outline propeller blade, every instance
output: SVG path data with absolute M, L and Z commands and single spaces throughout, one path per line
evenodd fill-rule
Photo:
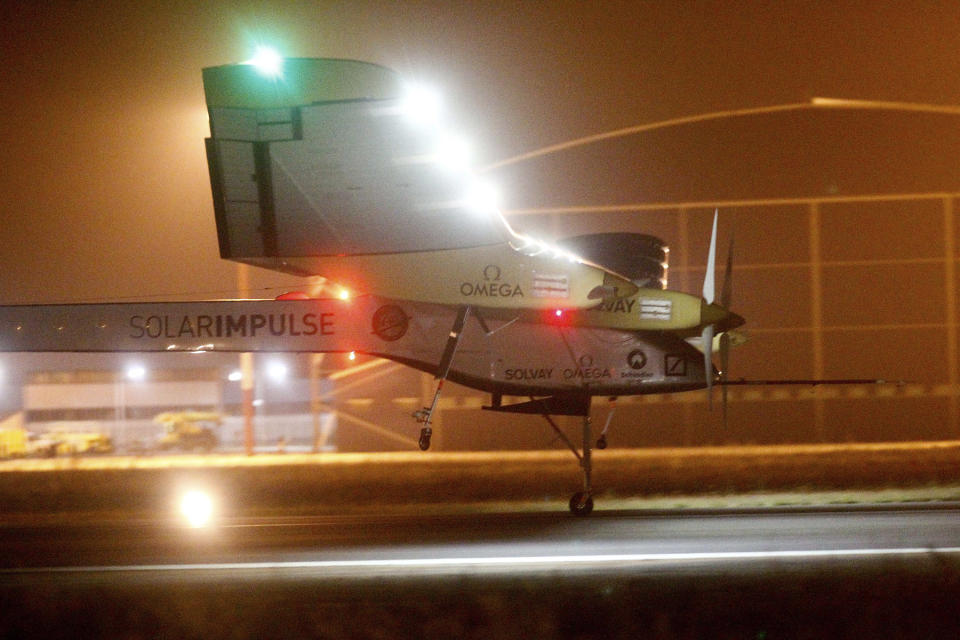
M 725 310 L 730 308 L 732 293 L 732 275 L 733 261 L 734 239 L 731 235 L 727 258 L 725 273 L 720 298 L 720 304 Z
M 722 409 L 724 430 L 728 425 L 728 389 L 725 383 L 728 379 L 729 361 L 729 352 L 731 345 L 731 337 L 728 332 L 723 332 L 720 337 L 719 343 L 720 361 L 720 381 L 722 385 Z M 720 296 L 720 305 L 725 309 L 730 309 L 732 294 L 732 277 L 734 242 L 733 234 L 731 236 L 727 256 L 724 278 Z
M 728 389 L 726 382 L 728 377 L 729 355 L 731 340 L 727 332 L 720 335 L 719 345 L 720 359 L 721 363 L 720 380 L 722 387 L 722 402 L 723 422 L 725 429 L 727 426 Z
M 709 304 L 714 303 L 715 293 L 715 268 L 716 246 L 718 215 L 718 210 L 715 210 L 715 214 L 713 222 L 713 226 L 706 270 L 703 286 L 703 298 Z
M 712 351 L 715 328 L 712 324 L 704 327 L 702 331 L 701 338 L 703 346 L 705 373 L 706 387 L 708 395 L 708 406 L 711 411 L 712 409 L 713 366 L 712 361 Z

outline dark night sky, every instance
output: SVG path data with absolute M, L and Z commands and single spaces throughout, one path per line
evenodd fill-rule
M 5 156 L 0 178 L 2 233 L 0 303 L 210 298 L 236 296 L 236 268 L 219 259 L 203 142 L 208 132 L 200 69 L 247 59 L 257 43 L 273 45 L 287 56 L 355 58 L 379 63 L 443 90 L 450 119 L 475 143 L 478 166 L 582 136 L 685 115 L 806 101 L 815 96 L 960 105 L 960 9 L 956 2 L 342 2 L 121 2 L 5 3 L 0 11 L 4 62 L 0 69 L 0 124 Z M 940 191 L 960 192 L 960 118 L 954 115 L 805 111 L 688 125 L 583 147 L 494 170 L 506 210 L 561 206 Z M 910 323 L 922 327 L 907 335 L 895 329 L 825 335 L 826 376 L 877 375 L 944 381 L 942 205 L 924 205 L 885 205 L 868 213 L 838 205 L 828 211 L 822 227 L 824 256 L 840 259 L 921 259 L 904 265 L 826 269 L 823 322 L 831 326 Z M 811 375 L 810 335 L 777 331 L 810 325 L 809 272 L 803 267 L 757 268 L 757 264 L 808 260 L 804 208 L 724 210 L 724 225 L 738 229 L 737 309 L 757 328 L 774 331 L 736 355 L 748 375 Z M 675 245 L 674 212 L 638 215 L 517 216 L 512 223 L 553 235 L 619 230 L 659 233 Z M 705 211 L 691 217 L 689 264 L 702 264 L 707 230 Z M 297 286 L 297 279 L 258 271 L 253 294 L 266 297 Z

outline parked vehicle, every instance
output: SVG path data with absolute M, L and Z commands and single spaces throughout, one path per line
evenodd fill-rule
M 185 451 L 199 450 L 205 452 L 211 452 L 218 444 L 219 440 L 214 430 L 222 424 L 222 417 L 219 413 L 211 412 L 166 412 L 158 415 L 154 418 L 154 422 L 163 425 L 164 429 L 157 446 L 161 450 L 172 450 L 177 449 Z

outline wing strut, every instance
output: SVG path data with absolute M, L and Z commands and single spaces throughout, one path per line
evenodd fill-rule
M 438 383 L 431 405 L 414 412 L 413 417 L 423 424 L 418 443 L 421 450 L 425 451 L 429 449 L 432 433 L 431 422 L 433 413 L 437 405 L 445 381 L 449 373 L 454 356 L 462 335 L 465 322 L 471 308 L 468 304 L 459 308 L 438 367 L 436 375 Z

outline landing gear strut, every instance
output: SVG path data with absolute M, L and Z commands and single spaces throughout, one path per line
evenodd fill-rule
M 546 412 L 542 414 L 552 428 L 578 459 L 583 473 L 583 490 L 576 493 L 572 496 L 569 502 L 570 511 L 576 516 L 587 516 L 593 511 L 592 484 L 592 429 L 591 418 L 589 414 L 589 404 L 586 404 L 583 416 L 582 451 L 577 448 Z M 589 403 L 589 398 L 585 401 Z
M 604 427 L 596 443 L 596 447 L 601 450 L 606 449 L 608 445 L 606 435 L 616 409 L 616 397 L 610 397 L 610 406 L 611 408 L 606 420 Z
M 423 452 L 429 449 L 431 442 L 432 430 L 430 426 L 433 413 L 437 406 L 444 382 L 449 372 L 455 354 L 461 338 L 464 325 L 470 311 L 470 306 L 463 306 L 458 309 L 456 317 L 438 367 L 436 376 L 438 383 L 431 405 L 414 412 L 413 417 L 419 422 L 423 424 L 418 442 L 419 447 Z
M 591 418 L 588 414 L 583 417 L 583 431 L 582 452 L 580 463 L 583 473 L 583 491 L 575 493 L 570 500 L 569 506 L 572 513 L 576 516 L 587 516 L 593 511 L 592 486 L 591 474 L 592 470 L 592 464 L 591 447 L 592 443 L 591 426 Z

